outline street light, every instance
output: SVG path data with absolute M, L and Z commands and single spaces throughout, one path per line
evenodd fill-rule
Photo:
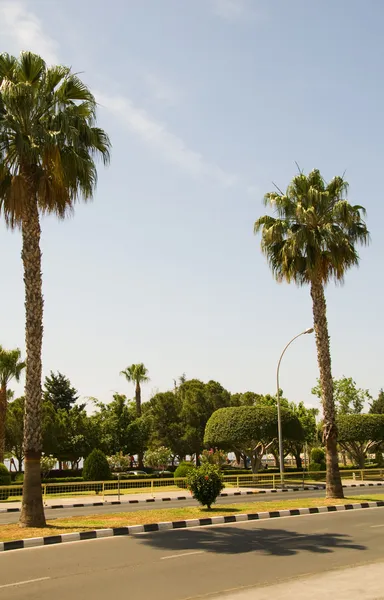
M 279 376 L 279 371 L 281 362 L 284 355 L 289 346 L 299 337 L 303 335 L 313 333 L 314 329 L 313 328 L 309 328 L 292 338 L 289 342 L 285 347 L 280 357 L 277 368 L 277 400 L 278 422 L 278 433 L 279 451 L 280 471 L 280 475 L 281 487 L 284 488 L 284 465 L 283 442 L 282 433 L 281 412 L 280 399 Z

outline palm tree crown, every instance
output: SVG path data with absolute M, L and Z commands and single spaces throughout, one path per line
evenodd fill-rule
M 20 377 L 27 363 L 21 360 L 21 352 L 19 348 L 12 350 L 8 351 L 1 346 L 0 347 L 0 387 L 4 389 L 13 378 L 18 382 L 20 381 Z
M 300 173 L 293 179 L 285 194 L 276 192 L 267 193 L 264 198 L 264 202 L 276 210 L 277 217 L 266 215 L 257 220 L 254 227 L 255 233 L 262 231 L 262 250 L 266 255 L 273 273 L 278 281 L 293 281 L 299 285 L 309 283 L 316 279 L 324 284 L 333 279 L 337 282 L 343 282 L 346 269 L 358 264 L 359 258 L 356 248 L 356 243 L 367 244 L 369 240 L 369 234 L 365 223 L 362 218 L 365 214 L 365 209 L 359 205 L 352 206 L 345 197 L 349 186 L 343 177 L 335 177 L 327 184 L 317 169 L 307 175 Z
M 143 363 L 139 363 L 137 364 L 133 364 L 128 367 L 124 370 L 119 373 L 124 376 L 125 376 L 128 382 L 134 382 L 135 384 L 140 383 L 148 382 L 150 380 L 148 376 L 148 371 L 146 367 L 145 367 Z
M 20 349 L 9 350 L 9 351 L 0 346 L 0 463 L 4 461 L 5 443 L 5 430 L 8 402 L 11 397 L 12 399 L 12 392 L 7 387 L 10 381 L 14 379 L 19 382 L 21 374 L 27 364 L 21 360 L 21 353 Z
M 68 67 L 60 66 L 47 67 L 42 58 L 29 52 L 23 52 L 18 59 L 7 54 L 0 54 L 0 211 L 9 227 L 21 226 L 25 205 L 32 193 L 36 199 L 40 213 L 53 213 L 62 218 L 73 209 L 73 203 L 81 197 L 86 200 L 92 197 L 97 177 L 94 159 L 99 155 L 106 164 L 109 159 L 110 142 L 104 131 L 95 126 L 96 101 L 88 88 Z

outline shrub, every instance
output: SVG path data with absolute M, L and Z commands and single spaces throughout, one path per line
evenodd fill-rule
M 154 449 L 145 451 L 144 460 L 145 466 L 164 470 L 168 465 L 171 461 L 172 453 L 170 449 L 164 446 Z
M 227 460 L 227 453 L 221 450 L 216 449 L 212 449 L 208 450 L 204 449 L 200 457 L 201 460 L 201 464 L 210 464 L 217 465 L 220 469 L 226 464 Z
M 124 472 L 129 470 L 131 463 L 131 459 L 129 455 L 124 455 L 122 451 L 116 454 L 108 457 L 107 460 L 111 470 L 114 472 Z
M 0 486 L 7 486 L 11 485 L 11 477 L 7 468 L 3 463 L 0 463 Z M 4 490 L 0 490 L 0 500 L 5 500 L 7 499 L 9 495 L 8 491 Z
M 323 449 L 321 448 L 313 448 L 311 451 L 311 462 L 320 464 L 325 463 L 325 453 Z
M 174 473 L 175 483 L 176 483 L 178 487 L 185 489 L 186 485 L 185 481 L 180 481 L 181 480 L 179 478 L 183 478 L 187 477 L 188 473 L 189 473 L 196 468 L 194 464 L 195 463 L 185 461 L 185 462 L 180 463 Z M 180 480 L 178 482 L 177 480 L 178 478 Z
M 195 467 L 194 463 L 185 461 L 185 462 L 180 463 L 174 473 L 174 477 L 177 478 L 183 478 L 187 476 L 191 469 L 194 469 Z
M 216 500 L 224 486 L 222 476 L 219 469 L 216 465 L 205 464 L 200 467 L 189 471 L 187 478 L 188 487 L 191 491 L 194 498 L 204 506 L 207 506 L 208 510 L 210 510 L 212 505 Z
M 317 475 L 315 474 L 312 475 L 312 472 L 322 472 L 326 471 L 326 466 L 324 462 L 320 463 L 315 462 L 311 462 L 309 465 L 309 470 L 311 473 L 310 477 L 311 476 L 315 481 L 319 481 L 323 479 L 324 478 L 324 474 L 322 473 Z
M 84 462 L 83 473 L 83 479 L 86 481 L 100 481 L 107 480 L 111 477 L 109 464 L 105 455 L 102 451 L 98 449 L 94 449 L 88 456 Z
M 42 478 L 45 478 L 55 466 L 57 462 L 57 459 L 51 455 L 46 455 L 42 454 L 40 461 L 40 465 L 41 475 Z

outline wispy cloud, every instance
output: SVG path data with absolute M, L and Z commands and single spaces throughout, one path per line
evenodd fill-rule
M 30 50 L 43 56 L 46 61 L 51 64 L 58 62 L 57 53 L 58 46 L 56 42 L 44 32 L 42 24 L 36 15 L 29 10 L 23 2 L 16 0 L 0 0 L 0 29 L 2 36 L 7 37 L 12 41 L 13 52 L 18 53 L 23 50 Z
M 181 96 L 180 91 L 174 86 L 167 82 L 157 74 L 150 72 L 143 74 L 143 79 L 153 98 L 157 101 L 168 106 L 175 106 L 179 103 Z
M 192 176 L 200 178 L 208 178 L 225 187 L 231 187 L 236 181 L 238 177 L 225 171 L 218 166 L 206 161 L 202 154 L 188 147 L 183 139 L 170 131 L 166 125 L 156 120 L 144 110 L 138 107 L 129 99 L 123 96 L 108 96 L 96 91 L 96 97 L 98 102 L 117 117 L 123 124 L 143 142 L 149 146 L 168 162 L 177 166 L 182 170 Z
M 249 17 L 254 14 L 250 2 L 247 0 L 211 0 L 212 5 L 212 9 L 214 13 L 221 18 L 228 21 L 235 21 L 244 19 Z
M 154 118 L 141 108 L 135 105 L 129 97 L 123 96 L 108 96 L 101 94 L 97 94 L 98 102 L 112 112 L 128 130 L 165 160 L 193 177 L 209 179 L 224 187 L 231 187 L 236 181 L 238 177 L 225 171 L 215 164 L 210 162 L 200 153 L 190 148 L 187 143 L 164 124 Z M 0 0 L 0 32 L 9 39 L 11 52 L 16 53 L 22 50 L 31 50 L 42 55 L 49 64 L 59 62 L 59 45 L 44 30 L 43 24 L 36 14 L 34 14 L 22 0 Z M 161 102 L 175 103 L 177 99 L 177 91 L 153 74 L 148 74 L 145 79 L 154 98 Z

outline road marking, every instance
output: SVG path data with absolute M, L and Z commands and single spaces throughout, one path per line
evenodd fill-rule
M 195 555 L 204 553 L 204 551 L 192 551 L 194 552 L 180 553 L 178 554 L 161 557 L 161 560 L 164 560 L 178 558 L 186 556 Z
M 2 585 L 0 585 L 0 589 L 8 588 L 18 586 L 24 585 L 37 582 L 45 581 L 50 579 L 50 577 L 43 577 L 41 578 L 35 579 L 18 582 Z
M 372 528 L 379 528 L 384 527 L 384 524 L 380 524 L 380 525 L 369 526 Z

